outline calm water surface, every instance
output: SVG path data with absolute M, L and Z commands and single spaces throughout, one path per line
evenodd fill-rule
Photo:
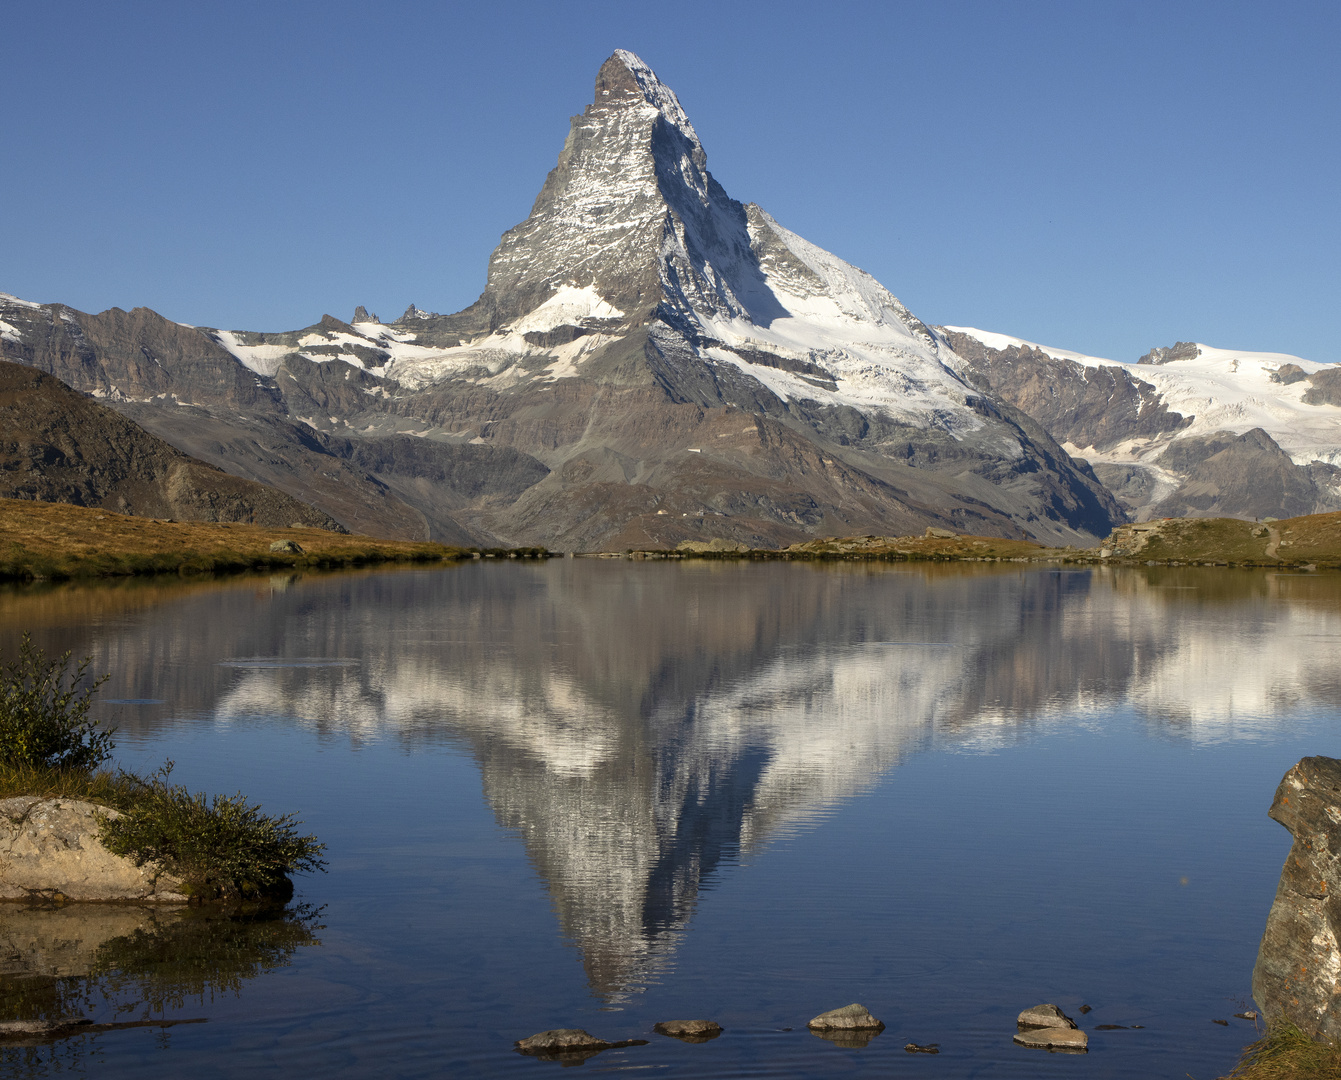
M 329 845 L 329 874 L 304 877 L 288 918 L 262 921 L 120 909 L 0 910 L 0 1006 L 11 1016 L 78 1012 L 100 1022 L 167 1019 L 205 1022 L 110 1031 L 0 1053 L 6 1075 L 330 1077 L 551 1076 L 560 1065 L 513 1054 L 512 1041 L 551 1027 L 583 1027 L 607 1039 L 650 1038 L 649 1045 L 606 1051 L 580 1068 L 700 1077 L 1215 1077 L 1229 1070 L 1254 1028 L 1231 1015 L 1250 1007 L 1250 971 L 1290 836 L 1265 816 L 1280 775 L 1303 754 L 1339 754 L 1341 577 L 1202 570 L 1035 570 L 557 560 L 543 565 L 477 564 L 441 570 L 11 591 L 0 596 L 0 649 L 10 655 L 25 628 L 48 650 L 71 650 L 113 676 L 100 692 L 100 717 L 119 726 L 118 762 L 147 772 L 168 757 L 191 788 L 245 792 L 273 812 L 294 811 Z M 1055 1001 L 1092 1031 L 1088 1056 L 1051 1055 L 1011 1045 L 1017 1011 Z M 889 1025 L 866 1048 L 838 1047 L 804 1030 L 811 1015 L 857 1000 Z M 716 1018 L 728 1031 L 709 1044 L 685 1045 L 650 1033 L 658 1019 Z M 905 1054 L 907 1041 L 941 1044 L 936 1058 Z

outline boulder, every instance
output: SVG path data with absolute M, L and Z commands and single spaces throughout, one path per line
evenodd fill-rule
M 609 1048 L 612 1044 L 605 1040 L 599 1039 L 583 1029 L 554 1029 L 545 1031 L 515 1042 L 514 1046 L 520 1053 L 528 1055 L 553 1055 L 586 1051 L 599 1051 Z
M 151 862 L 137 867 L 132 859 L 110 853 L 97 837 L 103 819 L 120 817 L 116 811 L 84 801 L 59 797 L 20 796 L 0 800 L 0 900 L 34 900 L 186 902 L 189 898 L 181 891 L 182 882 Z
M 1058 1051 L 1080 1052 L 1087 1051 L 1087 1036 L 1085 1032 L 1069 1028 L 1048 1027 L 1020 1029 L 1014 1036 L 1014 1042 L 1022 1046 Z
M 855 1030 L 880 1032 L 886 1026 L 877 1019 L 861 1004 L 854 1003 L 847 1006 L 820 1014 L 808 1022 L 807 1027 L 813 1031 L 850 1031 Z
M 1074 1030 L 1078 1027 L 1075 1022 L 1064 1014 L 1055 1004 L 1045 1003 L 1027 1009 L 1021 1012 L 1017 1018 L 1017 1025 L 1022 1029 L 1036 1029 L 1041 1028 Z
M 304 554 L 304 550 L 296 541 L 290 540 L 278 540 L 270 542 L 269 550 L 274 553 Z
M 1287 1019 L 1313 1039 L 1341 1040 L 1341 952 L 1337 947 L 1341 921 L 1341 760 L 1324 757 L 1305 757 L 1284 775 L 1268 815 L 1291 831 L 1295 839 L 1285 862 L 1262 940 L 1252 978 L 1253 995 L 1268 1025 Z
M 655 1024 L 653 1029 L 656 1033 L 688 1042 L 701 1043 L 717 1038 L 724 1031 L 719 1024 L 710 1020 L 689 1020 L 687 1021 L 666 1021 Z

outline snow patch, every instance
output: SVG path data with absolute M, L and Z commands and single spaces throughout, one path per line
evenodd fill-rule
M 296 351 L 290 347 L 270 344 L 258 345 L 244 345 L 238 339 L 237 334 L 229 331 L 214 331 L 214 336 L 221 346 L 245 366 L 257 374 L 267 378 L 273 378 L 283 358 Z
M 592 284 L 582 288 L 564 286 L 560 288 L 542 304 L 516 322 L 512 328 L 514 333 L 547 332 L 563 325 L 579 325 L 583 319 L 613 320 L 623 318 L 624 313 L 603 299 Z
M 42 305 L 38 303 L 25 300 L 7 293 L 0 292 L 0 304 L 6 304 L 33 310 L 40 309 Z
M 22 339 L 22 335 L 18 328 L 0 319 L 0 340 L 6 340 L 15 343 L 19 343 Z

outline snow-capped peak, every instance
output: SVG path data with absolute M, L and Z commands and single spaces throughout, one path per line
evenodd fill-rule
M 697 146 L 701 145 L 693 127 L 673 90 L 660 81 L 653 70 L 637 54 L 619 48 L 603 65 L 597 77 L 595 106 L 631 96 L 635 89 L 644 102 L 658 110 L 665 118 Z

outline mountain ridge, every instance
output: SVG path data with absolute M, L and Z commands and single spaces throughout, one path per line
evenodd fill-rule
M 0 302 L 4 355 L 54 372 L 195 455 L 304 497 L 353 529 L 459 542 L 465 538 L 566 548 L 665 546 L 717 537 L 755 547 L 781 546 L 817 536 L 918 531 L 929 526 L 1063 544 L 1105 536 L 1124 512 L 1087 466 L 1077 463 L 1039 423 L 999 395 L 968 383 L 963 358 L 868 274 L 792 234 L 757 206 L 732 200 L 707 170 L 707 156 L 676 95 L 635 55 L 620 50 L 601 65 L 590 104 L 577 116 L 527 218 L 504 234 L 489 263 L 485 288 L 477 302 L 450 316 L 410 309 L 395 323 L 324 318 L 304 330 L 275 334 L 179 327 L 139 310 L 95 315 Z M 465 460 L 512 478 L 478 496 L 393 469 L 416 454 L 389 451 L 409 437 L 436 445 L 441 477 L 460 475 L 444 459 Z

